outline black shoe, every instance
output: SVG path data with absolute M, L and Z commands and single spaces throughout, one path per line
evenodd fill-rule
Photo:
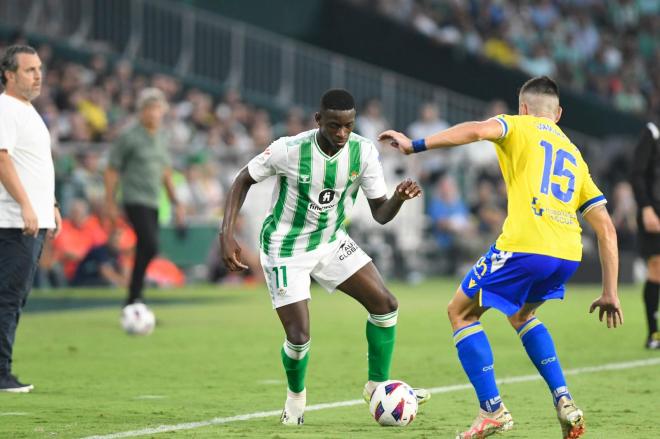
M 34 389 L 34 386 L 31 384 L 24 384 L 19 381 L 16 376 L 10 374 L 0 379 L 0 392 L 23 393 L 28 393 Z

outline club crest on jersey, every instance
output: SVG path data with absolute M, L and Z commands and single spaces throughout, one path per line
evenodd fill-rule
M 307 174 L 300 174 L 299 177 L 299 183 L 307 184 L 311 182 L 311 176 Z
M 352 171 L 349 177 L 349 180 L 352 182 L 356 180 L 359 174 L 357 171 Z
M 325 205 L 331 203 L 333 200 L 335 196 L 335 191 L 331 189 L 325 189 L 319 193 L 318 201 L 321 205 Z

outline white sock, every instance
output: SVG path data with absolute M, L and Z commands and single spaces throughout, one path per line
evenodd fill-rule
M 287 388 L 287 397 L 285 405 L 285 409 L 288 414 L 292 417 L 298 418 L 302 416 L 304 412 L 306 405 L 306 389 L 304 389 L 300 392 L 296 393 L 291 391 Z
M 371 381 L 371 380 L 366 383 L 365 388 L 369 394 L 370 395 L 374 392 L 378 385 L 382 383 L 382 382 Z

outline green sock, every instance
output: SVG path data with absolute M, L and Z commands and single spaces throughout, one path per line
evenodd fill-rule
M 305 378 L 307 366 L 309 358 L 309 352 L 311 340 L 302 345 L 295 345 L 286 340 L 281 350 L 282 362 L 287 376 L 288 386 L 289 390 L 296 393 L 302 392 L 305 388 Z
M 376 315 L 370 314 L 366 326 L 366 333 L 368 344 L 368 379 L 371 381 L 381 382 L 389 379 L 394 347 L 396 332 L 396 326 L 398 311 L 394 311 L 384 315 Z

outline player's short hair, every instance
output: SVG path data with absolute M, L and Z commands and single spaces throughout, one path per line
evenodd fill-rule
M 4 73 L 8 71 L 17 72 L 18 66 L 17 55 L 22 53 L 36 55 L 37 51 L 33 47 L 25 45 L 13 45 L 7 48 L 0 59 L 0 80 L 3 86 L 7 84 L 7 80 Z
M 137 101 L 136 106 L 138 111 L 142 111 L 146 107 L 152 104 L 157 103 L 162 104 L 166 109 L 168 105 L 166 97 L 164 93 L 160 89 L 153 87 L 149 87 L 142 90 L 139 95 Z
M 559 99 L 559 90 L 557 85 L 555 81 L 546 75 L 542 76 L 535 77 L 525 82 L 522 86 L 520 90 L 520 95 L 527 93 L 548 95 L 555 96 Z
M 355 102 L 353 97 L 346 89 L 331 89 L 326 91 L 321 98 L 320 106 L 321 110 L 337 110 L 342 111 L 355 109 Z

